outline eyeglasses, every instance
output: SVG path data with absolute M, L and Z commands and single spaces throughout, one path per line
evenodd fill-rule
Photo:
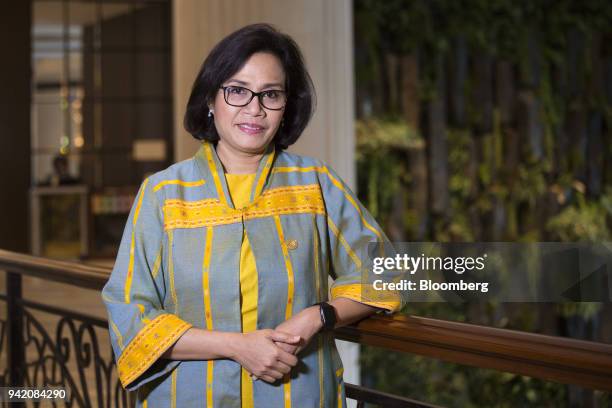
M 282 110 L 286 103 L 286 92 L 281 90 L 267 90 L 259 92 L 255 92 L 247 88 L 236 86 L 221 86 L 222 91 L 223 89 L 225 102 L 229 105 L 237 107 L 242 107 L 248 105 L 256 95 L 257 96 L 261 105 L 265 108 L 271 110 Z

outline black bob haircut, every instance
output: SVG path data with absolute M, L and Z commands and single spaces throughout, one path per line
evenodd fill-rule
M 253 24 L 244 27 L 227 36 L 214 47 L 203 63 L 193 85 L 187 105 L 184 121 L 184 127 L 194 138 L 216 143 L 219 139 L 213 118 L 208 116 L 209 110 L 209 103 L 213 101 L 222 84 L 242 68 L 248 59 L 257 52 L 268 52 L 278 57 L 285 71 L 287 99 L 282 123 L 273 140 L 277 148 L 284 149 L 296 142 L 312 117 L 316 103 L 313 83 L 306 69 L 300 49 L 292 38 L 267 24 Z

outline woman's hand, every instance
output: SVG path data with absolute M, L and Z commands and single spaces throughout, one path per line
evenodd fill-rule
M 300 336 L 301 340 L 297 344 L 284 342 L 277 342 L 277 346 L 289 353 L 293 354 L 297 354 L 303 349 L 304 349 L 314 335 L 321 329 L 322 325 L 320 314 L 319 306 L 311 306 L 303 310 L 289 319 L 277 326 L 276 330 Z
M 296 356 L 284 350 L 280 345 L 297 345 L 300 341 L 299 335 L 293 335 L 281 331 L 269 329 L 265 329 L 236 335 L 230 346 L 231 352 L 231 358 L 237 362 L 242 366 L 250 373 L 268 382 L 272 383 L 281 378 L 286 374 L 290 372 L 291 368 L 297 364 L 298 360 Z

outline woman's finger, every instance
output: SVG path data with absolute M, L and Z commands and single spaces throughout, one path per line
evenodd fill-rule
M 259 378 L 269 383 L 273 383 L 276 382 L 276 379 L 268 375 L 261 375 Z
M 300 342 L 301 338 L 300 336 L 294 335 L 287 333 L 275 330 L 271 330 L 268 335 L 268 338 L 274 341 L 277 341 L 292 344 L 296 344 Z
M 279 360 L 278 363 L 277 369 L 282 373 L 285 374 L 289 373 L 291 370 L 291 366 L 290 366 Z
M 273 370 L 268 372 L 268 375 L 278 380 L 282 379 L 284 377 L 284 373 L 281 372 L 276 370 Z
M 291 367 L 295 366 L 298 362 L 298 358 L 293 354 L 287 352 L 279 348 L 278 361 L 283 363 Z
M 296 354 L 297 349 L 298 351 L 298 346 L 296 345 L 292 345 L 287 343 L 281 342 L 275 342 L 275 345 L 285 351 L 292 354 Z

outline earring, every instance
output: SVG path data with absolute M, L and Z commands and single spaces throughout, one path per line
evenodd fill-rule
M 208 116 L 210 119 L 213 115 L 213 111 L 211 110 L 210 111 L 209 109 Z

